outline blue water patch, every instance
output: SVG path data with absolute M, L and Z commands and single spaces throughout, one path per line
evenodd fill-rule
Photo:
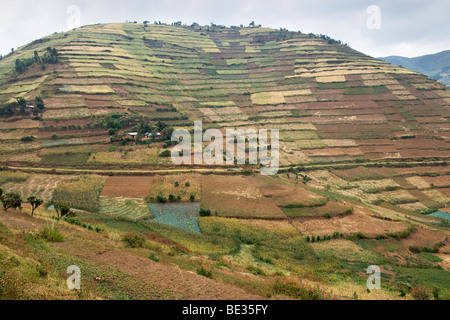
M 450 221 L 450 214 L 446 212 L 439 211 L 429 214 L 429 216 L 437 217 L 439 218 L 443 218 L 449 221 Z
M 201 203 L 148 203 L 149 206 L 155 218 L 148 221 L 156 222 L 176 227 L 185 230 L 194 232 L 201 233 L 198 222 L 200 207 Z

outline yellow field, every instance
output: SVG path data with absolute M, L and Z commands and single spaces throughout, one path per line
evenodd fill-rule
M 336 75 L 334 76 L 326 76 L 316 77 L 316 81 L 319 83 L 326 83 L 341 82 L 345 82 L 346 80 L 345 76 L 343 75 Z
M 285 103 L 285 99 L 283 93 L 281 92 L 263 92 L 265 93 L 260 93 L 252 94 L 251 98 L 253 103 L 253 104 L 260 105 L 268 105 L 281 104 Z

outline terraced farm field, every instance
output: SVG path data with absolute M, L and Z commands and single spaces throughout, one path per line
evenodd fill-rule
M 66 239 L 51 249 L 69 254 L 118 267 L 162 286 L 175 286 L 188 298 L 226 286 L 228 294 L 207 297 L 280 298 L 272 289 L 276 277 L 305 279 L 314 289 L 322 285 L 343 299 L 414 299 L 413 288 L 424 284 L 433 298 L 450 299 L 448 250 L 449 223 L 429 213 L 450 210 L 449 89 L 426 76 L 367 56 L 325 36 L 265 28 L 125 23 L 91 25 L 48 36 L 18 49 L 0 59 L 0 187 L 4 194 L 17 193 L 23 202 L 31 195 L 45 200 L 45 205 L 37 209 L 34 218 L 29 217 L 30 205 L 0 213 L 0 231 L 12 237 L 0 237 L 0 256 L 13 254 L 1 248 L 18 244 L 7 242 L 19 233 L 10 228 L 31 227 L 49 222 L 55 211 L 45 210 L 46 204 L 62 203 L 76 211 L 76 216 L 59 222 Z M 280 168 L 275 176 L 260 175 L 262 164 L 207 165 L 203 158 L 201 163 L 176 165 L 170 160 L 175 143 L 170 139 L 174 129 L 187 129 L 192 135 L 194 121 L 202 121 L 202 130 L 217 129 L 224 135 L 227 129 L 280 130 Z M 58 62 L 41 67 L 37 62 L 19 72 L 15 68 L 16 60 L 44 56 L 48 48 L 57 50 Z M 365 286 L 367 266 L 375 264 L 383 268 L 382 290 L 369 292 Z M 235 147 L 247 156 L 254 147 L 248 138 L 244 145 Z M 284 291 L 281 298 L 298 298 Z M 139 249 L 133 240 L 145 241 Z M 202 151 L 210 142 L 202 141 Z M 271 154 L 274 143 L 266 147 Z M 195 149 L 193 139 L 188 147 Z
M 141 198 L 131 198 L 117 197 L 113 198 L 102 196 L 100 196 L 99 201 L 99 211 L 101 214 L 110 215 L 114 219 L 130 219 L 134 221 L 140 220 L 147 219 L 152 217 L 152 213 L 149 208 L 146 202 Z

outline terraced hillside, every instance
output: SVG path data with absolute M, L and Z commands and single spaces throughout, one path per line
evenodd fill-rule
M 31 249 L 37 257 L 44 255 L 40 227 L 50 223 L 55 213 L 51 204 L 62 203 L 74 210 L 77 217 L 60 220 L 65 242 L 52 248 L 52 254 L 61 251 L 94 264 L 105 264 L 160 286 L 161 291 L 175 282 L 175 292 L 185 297 L 217 298 L 266 297 L 303 299 L 314 293 L 314 299 L 416 299 L 419 291 L 435 299 L 450 299 L 449 226 L 444 213 L 450 212 L 449 125 L 450 89 L 418 73 L 369 57 L 325 36 L 261 28 L 236 28 L 140 24 L 130 23 L 87 26 L 34 41 L 0 60 L 0 187 L 5 194 L 15 192 L 24 200 L 31 195 L 45 200 L 33 218 L 28 216 L 28 204 L 21 210 L 0 211 L 0 231 L 24 238 L 25 243 L 0 235 L 1 254 L 23 256 Z M 204 128 L 280 129 L 280 170 L 276 176 L 259 175 L 259 165 L 214 166 L 198 165 L 175 166 L 170 159 L 172 128 L 193 129 L 193 122 L 201 120 Z M 89 288 L 109 298 L 111 288 L 124 286 L 114 278 L 104 280 L 88 272 Z M 382 290 L 366 290 L 367 267 L 375 264 L 383 268 Z M 0 286 L 21 274 L 22 263 L 13 269 L 0 259 L 0 272 L 9 271 Z M 44 266 L 56 280 L 67 274 L 57 259 Z M 129 283 L 135 290 L 124 297 L 146 297 L 150 294 Z M 128 248 L 122 253 L 123 241 L 134 246 L 133 239 L 142 241 L 140 249 Z
M 299 33 L 261 28 L 186 27 L 181 26 L 132 24 L 127 23 L 89 26 L 38 40 L 21 48 L 0 61 L 0 103 L 4 111 L 8 103 L 22 97 L 30 104 L 35 104 L 35 96 L 43 97 L 44 110 L 19 111 L 2 117 L 0 124 L 1 163 L 43 167 L 112 167 L 119 165 L 130 167 L 169 166 L 170 162 L 158 156 L 163 144 L 153 144 L 149 147 L 136 146 L 122 147 L 120 134 L 125 134 L 133 129 L 145 133 L 145 125 L 160 123 L 159 130 L 166 126 L 191 127 L 194 120 L 202 120 L 205 127 L 234 128 L 275 128 L 281 131 L 281 166 L 289 165 L 363 161 L 388 161 L 394 159 L 448 159 L 448 145 L 450 92 L 446 87 L 413 72 L 366 56 L 328 38 Z M 33 63 L 20 73 L 15 70 L 15 60 L 24 61 L 35 56 L 44 57 L 48 48 L 58 50 L 58 63 Z M 111 145 L 109 133 L 119 141 Z M 115 128 L 113 119 L 121 124 Z

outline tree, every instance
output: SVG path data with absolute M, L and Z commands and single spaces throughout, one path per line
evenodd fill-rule
M 174 128 L 172 127 L 167 127 L 163 129 L 161 133 L 161 137 L 163 140 L 167 140 L 171 139 L 173 132 L 174 132 Z
M 27 201 L 32 205 L 32 209 L 31 216 L 33 217 L 35 209 L 36 209 L 43 204 L 43 199 L 40 199 L 33 196 L 29 197 L 28 196 Z
M 1 194 L 0 199 L 3 205 L 3 208 L 5 212 L 10 208 L 16 209 L 18 208 L 22 209 L 21 208 L 22 201 L 20 197 L 17 193 L 8 193 L 4 195 L 2 190 L 2 196 Z
M 42 111 L 44 109 L 44 105 L 45 106 L 43 101 L 41 97 L 37 96 L 35 98 L 35 103 L 37 108 Z
M 23 97 L 18 98 L 16 99 L 19 106 L 21 107 L 25 107 L 27 102 L 26 101 Z
M 74 214 L 73 213 L 68 206 L 61 204 L 54 204 L 55 211 L 57 212 L 57 219 L 59 223 L 60 219 L 66 216 L 70 216 Z
M 40 60 L 39 56 L 37 51 L 35 49 L 34 54 L 34 62 L 39 62 Z
M 194 202 L 196 198 L 195 199 L 195 195 L 191 194 L 190 197 L 190 201 L 193 202 Z

